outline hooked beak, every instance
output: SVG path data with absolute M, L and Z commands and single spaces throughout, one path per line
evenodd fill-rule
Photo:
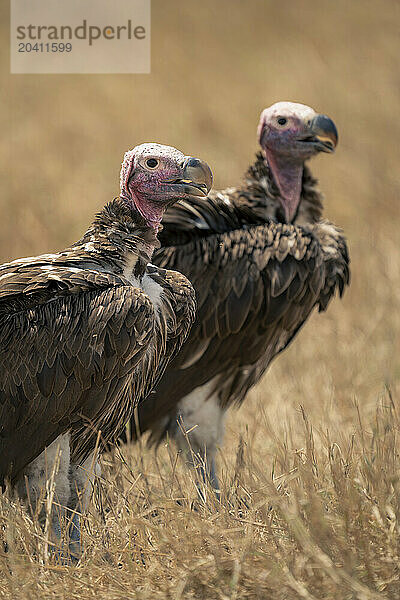
M 212 172 L 207 163 L 196 158 L 190 157 L 185 161 L 182 179 L 180 181 L 185 187 L 185 192 L 193 196 L 207 196 L 211 189 L 213 181 L 213 177 Z
M 212 171 L 206 162 L 196 158 L 188 157 L 183 164 L 182 177 L 165 183 L 167 183 L 172 187 L 176 187 L 177 193 L 183 193 L 184 196 L 195 197 L 206 197 L 211 190 L 213 179 Z
M 336 146 L 338 141 L 338 133 L 335 124 L 330 118 L 325 115 L 317 114 L 312 120 L 309 125 L 309 129 L 310 135 L 300 141 L 306 142 L 310 142 L 317 146 L 320 151 L 330 153 L 334 152 Z

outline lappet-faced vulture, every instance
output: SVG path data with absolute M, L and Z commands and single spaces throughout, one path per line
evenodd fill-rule
M 51 471 L 56 454 L 61 462 L 55 478 L 55 497 L 60 505 L 74 509 L 87 482 L 88 473 L 99 432 L 101 447 L 120 435 L 138 402 L 146 397 L 185 338 L 194 319 L 195 309 L 194 291 L 185 276 L 149 264 L 154 248 L 159 247 L 157 233 L 165 208 L 179 199 L 189 204 L 208 194 L 213 176 L 207 164 L 168 146 L 145 143 L 126 153 L 122 164 L 120 197 L 105 205 L 81 240 L 61 252 L 16 260 L 0 266 L 0 474 L 3 485 L 7 481 L 34 504 Z M 80 532 L 78 519 L 74 517 L 71 525 L 69 550 L 76 558 L 79 554 Z M 59 514 L 55 514 L 53 521 L 53 542 L 61 536 Z
M 206 198 L 198 198 L 195 203 L 180 202 L 166 212 L 160 237 L 162 247 L 155 252 L 152 262 L 164 268 L 175 269 L 187 276 L 195 288 L 198 305 L 196 321 L 179 355 L 171 362 L 153 394 L 138 409 L 139 431 L 151 430 L 151 440 L 157 442 L 168 432 L 182 448 L 188 448 L 176 419 L 181 416 L 189 435 L 192 450 L 200 455 L 200 466 L 206 454 L 208 471 L 214 486 L 219 488 L 215 470 L 215 452 L 222 441 L 225 413 L 229 407 L 242 402 L 250 388 L 257 383 L 273 359 L 288 346 L 314 309 L 324 312 L 337 289 L 341 295 L 349 280 L 349 261 L 345 237 L 337 227 L 323 219 L 322 197 L 305 161 L 322 152 L 333 153 L 337 143 L 337 130 L 331 119 L 302 104 L 280 102 L 262 111 L 258 129 L 258 138 L 261 149 L 240 187 L 212 193 Z M 137 429 L 132 421 L 133 437 Z

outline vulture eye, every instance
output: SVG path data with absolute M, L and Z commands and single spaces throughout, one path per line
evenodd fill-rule
M 277 120 L 278 124 L 282 126 L 285 125 L 286 125 L 287 121 L 288 120 L 284 117 L 279 117 Z
M 153 170 L 157 168 L 159 164 L 159 160 L 158 160 L 154 158 L 151 158 L 147 159 L 145 164 L 149 169 Z

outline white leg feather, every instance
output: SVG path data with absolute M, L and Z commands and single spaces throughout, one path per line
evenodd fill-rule
M 216 473 L 216 453 L 222 442 L 224 431 L 225 412 L 220 406 L 216 394 L 210 395 L 214 383 L 211 381 L 203 386 L 196 388 L 181 401 L 178 406 L 178 418 L 182 418 L 185 431 L 190 431 L 186 436 L 178 426 L 172 434 L 181 450 L 185 451 L 188 460 L 200 473 L 204 480 L 207 476 L 219 496 L 219 485 Z M 188 449 L 187 437 L 191 445 Z
M 56 548 L 55 553 L 63 563 L 67 561 L 62 550 L 62 536 L 63 529 L 62 525 L 66 517 L 66 508 L 69 502 L 71 489 L 69 476 L 70 462 L 70 451 L 69 434 L 62 434 L 33 461 L 26 467 L 20 479 L 15 486 L 15 490 L 20 497 L 34 514 L 39 509 L 39 518 L 45 530 L 47 519 L 51 518 L 50 541 Z M 52 482 L 54 490 L 53 503 L 51 507 L 47 508 L 49 504 L 49 482 Z

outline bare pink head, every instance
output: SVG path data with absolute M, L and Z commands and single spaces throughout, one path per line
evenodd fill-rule
M 155 143 L 144 143 L 125 153 L 120 176 L 120 197 L 139 212 L 145 219 L 149 226 L 157 230 L 164 212 L 168 206 L 179 200 L 185 199 L 189 201 L 195 197 L 206 196 L 212 187 L 212 173 L 207 163 L 195 158 L 185 155 L 175 148 Z
M 258 130 L 258 139 L 267 162 L 268 162 L 279 191 L 287 222 L 291 222 L 295 217 L 300 200 L 302 177 L 304 162 L 320 152 L 332 153 L 337 145 L 338 137 L 335 125 L 329 117 L 316 113 L 311 107 L 301 104 L 289 102 L 279 102 L 265 109 L 261 114 Z

